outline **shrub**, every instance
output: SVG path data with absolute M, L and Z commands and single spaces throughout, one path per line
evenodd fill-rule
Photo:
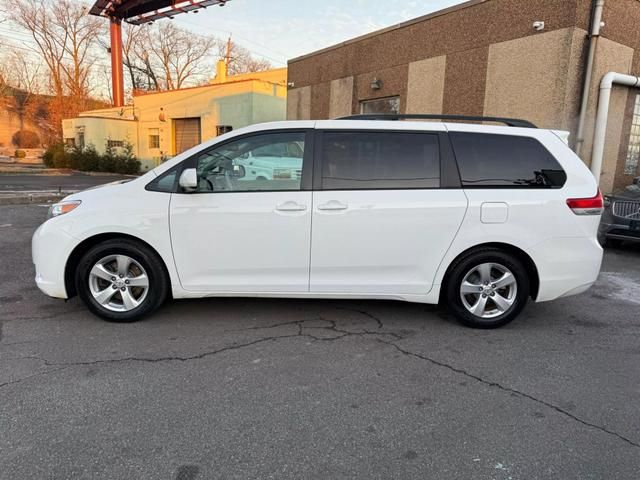
M 15 157 L 20 159 L 25 158 L 26 158 L 26 152 L 23 150 L 19 150 L 19 149 L 15 151 Z
M 45 165 L 50 168 L 69 168 L 69 160 L 65 151 L 65 146 L 61 143 L 50 145 L 43 155 L 43 161 Z
M 67 148 L 62 144 L 56 144 L 49 147 L 45 152 L 43 156 L 43 160 L 46 166 L 52 168 L 71 168 L 82 171 L 104 172 L 126 174 L 135 174 L 139 173 L 140 167 L 140 163 L 133 154 L 133 145 L 126 143 L 121 154 L 115 151 L 116 149 L 107 147 L 105 154 L 100 155 L 92 144 L 82 148 L 76 146 Z
M 82 151 L 78 165 L 76 168 L 83 171 L 99 171 L 100 161 L 100 156 L 93 145 L 89 145 Z
M 36 148 L 40 146 L 40 139 L 37 133 L 32 131 L 26 130 L 18 130 L 12 137 L 12 141 L 15 146 L 19 148 Z

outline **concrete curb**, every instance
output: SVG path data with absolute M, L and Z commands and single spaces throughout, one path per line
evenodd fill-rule
M 2 192 L 0 195 L 0 206 L 7 205 L 35 204 L 44 203 L 53 203 L 58 201 L 70 194 L 75 192 L 64 192 L 60 193 L 48 192 L 31 192 L 9 193 Z

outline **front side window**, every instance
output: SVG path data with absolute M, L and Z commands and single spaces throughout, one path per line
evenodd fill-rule
M 459 168 L 463 188 L 561 188 L 568 178 L 559 163 L 539 141 L 530 137 L 490 134 L 458 132 L 451 132 L 450 136 Z
M 325 132 L 323 136 L 322 154 L 323 158 L 323 174 L 322 185 L 324 190 L 391 189 L 419 189 L 438 188 L 440 184 L 440 161 L 438 136 L 430 133 L 378 132 L 340 132 Z
M 640 162 L 640 93 L 636 97 L 633 114 L 631 130 L 629 139 L 629 143 L 626 156 L 624 173 L 627 175 L 635 175 L 638 169 L 638 166 Z
M 296 191 L 301 189 L 302 172 L 305 143 L 305 132 L 257 134 L 256 135 L 230 142 L 218 147 L 213 148 L 198 156 L 197 167 L 199 182 L 198 192 L 238 192 L 261 191 Z

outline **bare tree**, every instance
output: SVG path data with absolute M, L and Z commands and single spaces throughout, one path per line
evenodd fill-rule
M 7 65 L 5 83 L 11 89 L 7 90 L 8 96 L 7 108 L 18 116 L 20 123 L 20 130 L 24 129 L 25 120 L 29 115 L 33 96 L 40 91 L 40 74 L 41 66 L 30 62 L 22 53 L 16 50 L 11 50 L 6 56 L 3 62 Z
M 35 45 L 34 50 L 47 68 L 52 92 L 55 98 L 51 110 L 50 126 L 55 132 L 60 133 L 62 118 L 75 115 L 86 107 L 91 88 L 89 81 L 91 72 L 95 59 L 91 55 L 99 37 L 104 33 L 104 25 L 101 19 L 88 15 L 87 6 L 77 0 L 57 0 L 53 2 L 45 2 L 41 0 L 7 0 L 10 8 L 8 12 L 12 21 L 32 36 Z
M 57 0 L 53 5 L 51 12 L 54 26 L 65 39 L 63 46 L 65 58 L 61 65 L 69 93 L 73 98 L 84 99 L 88 98 L 91 90 L 89 77 L 96 58 L 89 54 L 95 53 L 94 49 L 97 45 L 99 37 L 105 33 L 105 26 L 103 20 L 94 16 L 89 16 L 87 6 L 75 0 Z
M 263 71 L 274 67 L 268 60 L 256 57 L 246 48 L 230 40 L 226 41 L 217 41 L 218 54 L 218 58 L 226 61 L 229 75 L 233 75 Z

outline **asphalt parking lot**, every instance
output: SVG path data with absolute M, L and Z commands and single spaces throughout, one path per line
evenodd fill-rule
M 520 319 L 499 331 L 475 331 L 460 326 L 445 312 L 435 307 L 394 302 L 219 299 L 171 302 L 145 322 L 128 325 L 108 324 L 90 315 L 76 299 L 66 303 L 45 297 L 34 287 L 29 237 L 45 216 L 46 208 L 31 206 L 0 206 L 0 478 L 5 479 L 327 479 L 351 478 L 444 479 L 640 479 L 640 247 L 607 251 L 602 275 L 596 287 L 586 294 L 545 304 L 530 304 Z
M 0 174 L 0 192 L 11 191 L 17 192 L 24 191 L 56 191 L 60 190 L 65 191 L 82 190 L 99 185 L 130 178 L 129 176 L 110 174 L 103 174 L 91 175 L 75 172 L 70 174 L 50 175 L 24 174 Z

